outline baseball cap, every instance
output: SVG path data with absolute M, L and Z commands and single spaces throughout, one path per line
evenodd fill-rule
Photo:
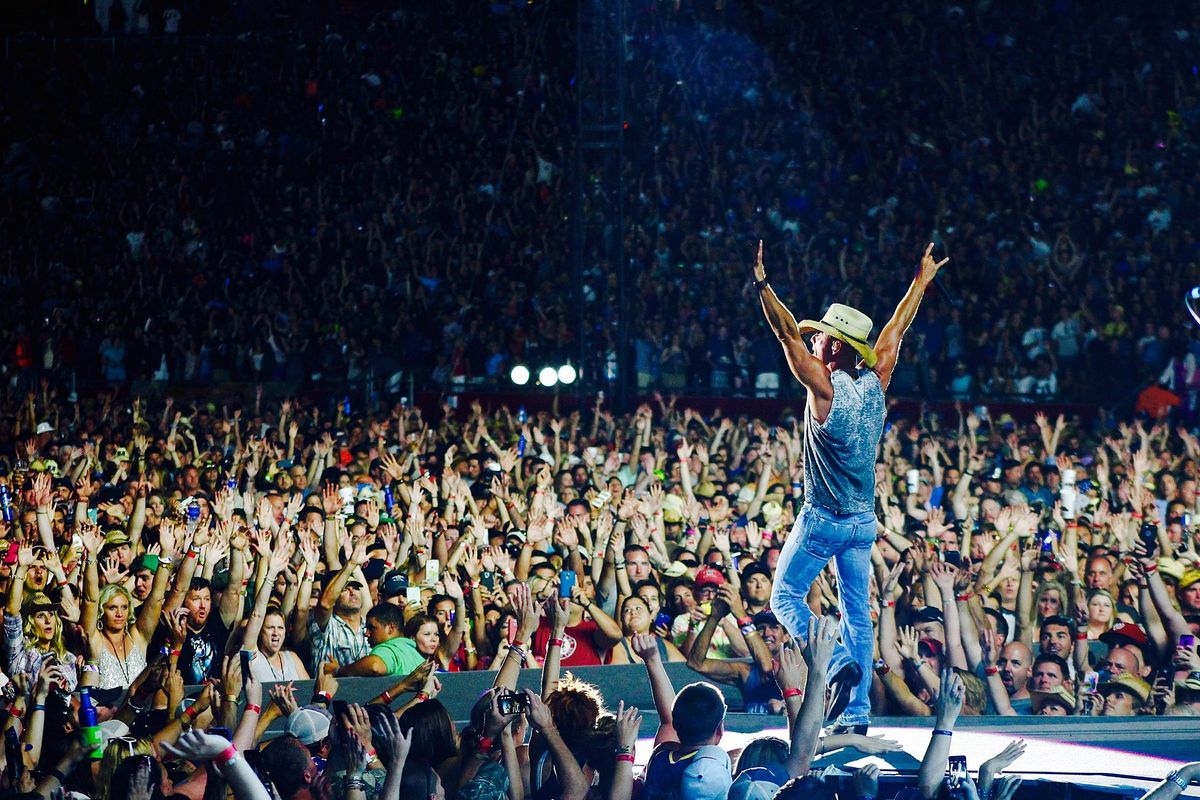
M 1037 691 L 1031 690 L 1029 694 L 1031 699 L 1033 712 L 1037 714 L 1043 706 L 1052 703 L 1061 705 L 1067 708 L 1069 714 L 1074 714 L 1076 706 L 1076 697 L 1062 684 L 1049 691 Z
M 695 577 L 695 585 L 698 587 L 704 584 L 713 584 L 719 586 L 726 583 L 725 577 L 720 571 L 709 565 L 698 570 Z
M 48 433 L 54 433 L 54 426 L 49 421 L 41 421 L 37 426 L 34 433 L 38 435 Z
M 772 578 L 770 570 L 763 562 L 753 561 L 741 571 L 741 579 L 744 584 L 751 576 L 757 574 L 765 577 L 770 581 Z
M 915 613 L 915 621 L 919 623 L 932 622 L 944 623 L 944 616 L 942 611 L 936 607 L 926 606 Z
M 717 490 L 716 485 L 710 481 L 705 481 L 695 488 L 694 493 L 697 497 L 710 498 L 716 494 Z
M 330 728 L 330 717 L 326 711 L 310 705 L 299 708 L 287 717 L 285 725 L 285 732 L 295 737 L 303 744 L 307 746 L 319 742 L 328 737 Z
M 727 796 L 729 800 L 771 800 L 781 786 L 770 779 L 770 773 L 765 769 L 758 767 L 754 767 L 746 770 L 739 775 L 730 788 Z
M 114 719 L 110 719 L 100 723 L 99 722 L 100 736 L 102 743 L 102 748 L 107 746 L 110 741 L 130 735 L 130 726 L 121 720 Z
M 693 800 L 726 800 L 732 783 L 732 771 L 729 755 L 723 748 L 713 745 L 707 745 L 700 748 L 692 758 L 692 763 L 684 770 L 680 785 L 680 796 Z
M 379 558 L 370 558 L 362 568 L 363 575 L 367 581 L 380 580 L 387 570 L 386 559 Z
M 149 570 L 151 572 L 157 572 L 159 562 L 158 557 L 151 554 L 142 554 L 132 560 L 129 571 L 131 574 L 138 572 L 143 569 Z
M 1188 588 L 1194 584 L 1200 581 L 1200 569 L 1193 568 L 1188 570 L 1179 578 L 1178 589 L 1183 590 Z
M 1151 687 L 1147 682 L 1136 676 L 1128 673 L 1122 673 L 1111 680 L 1102 684 L 1098 688 L 1099 694 L 1106 695 L 1117 690 L 1123 690 L 1132 693 L 1138 697 L 1139 701 L 1144 703 L 1149 697 L 1151 693 Z
M 769 609 L 754 614 L 752 618 L 752 624 L 755 626 L 766 625 L 777 626 L 780 624 L 774 612 Z
M 754 781 L 765 781 L 781 786 L 787 783 L 790 778 L 786 766 L 781 762 L 769 762 L 753 767 L 749 767 L 743 770 L 737 777 L 740 777 L 748 772 L 752 773 Z
M 217 592 L 222 592 L 229 588 L 231 576 L 231 572 L 228 566 L 225 566 L 216 570 L 213 574 L 210 583 L 212 591 Z M 249 594 L 252 598 L 254 595 L 252 591 Z
M 944 650 L 943 644 L 938 640 L 930 638 L 923 638 L 918 641 L 919 652 L 924 651 L 921 655 L 939 657 L 943 654 Z
M 409 584 L 407 575 L 400 571 L 394 570 L 386 574 L 381 580 L 379 586 L 379 591 L 380 597 L 385 599 L 398 596 L 405 593 Z
M 1145 632 L 1137 625 L 1122 621 L 1109 630 L 1099 636 L 1099 641 L 1112 647 L 1128 641 L 1141 646 L 1146 646 L 1150 642 Z

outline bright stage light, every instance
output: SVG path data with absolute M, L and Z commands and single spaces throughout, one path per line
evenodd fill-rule
M 538 378 L 541 385 L 547 387 L 552 387 L 556 385 L 558 381 L 558 374 L 555 368 L 547 366 L 540 370 Z
M 526 366 L 519 364 L 512 368 L 510 376 L 513 383 L 519 386 L 527 384 L 530 378 L 530 371 Z
M 565 385 L 573 384 L 577 377 L 577 371 L 571 364 L 566 364 L 558 368 L 557 373 L 557 377 L 559 382 Z

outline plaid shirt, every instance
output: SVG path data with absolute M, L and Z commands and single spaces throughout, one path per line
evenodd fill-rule
M 43 663 L 48 654 L 28 646 L 23 633 L 23 618 L 5 613 L 4 618 L 5 647 L 4 652 L 4 667 L 8 676 L 24 673 L 28 675 L 35 685 Z M 74 691 L 78 680 L 75 656 L 67 652 L 66 659 L 59 662 L 70 691 Z
M 323 631 L 315 620 L 310 620 L 309 630 L 312 646 L 310 673 L 316 675 L 321 665 L 332 657 L 341 666 L 346 666 L 368 655 L 370 649 L 365 636 L 365 624 L 356 630 L 337 615 L 333 613 Z

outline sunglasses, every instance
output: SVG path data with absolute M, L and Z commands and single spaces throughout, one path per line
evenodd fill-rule
M 140 755 L 134 751 L 139 742 L 138 738 L 127 735 L 123 735 L 109 739 L 110 742 L 119 742 L 125 745 L 128 749 L 124 756 L 128 757 L 132 757 Z

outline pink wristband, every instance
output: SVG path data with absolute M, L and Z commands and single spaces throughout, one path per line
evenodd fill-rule
M 214 761 L 219 766 L 223 766 L 227 764 L 237 756 L 238 752 L 234 745 L 230 744 Z

